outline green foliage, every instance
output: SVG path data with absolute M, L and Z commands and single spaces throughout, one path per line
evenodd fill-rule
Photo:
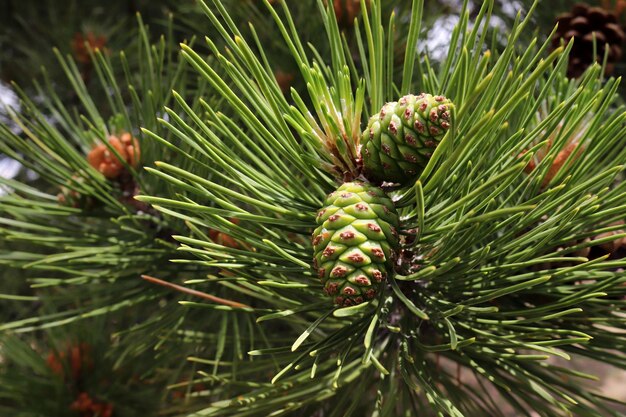
M 30 86 L 30 81 L 38 75 L 42 67 L 46 68 L 52 80 L 66 86 L 62 69 L 59 65 L 49 65 L 54 62 L 53 46 L 59 48 L 63 54 L 71 54 L 78 59 L 77 66 L 88 83 L 92 78 L 92 68 L 82 48 L 82 41 L 88 41 L 89 33 L 93 42 L 98 44 L 103 51 L 118 51 L 131 45 L 134 32 L 125 29 L 133 24 L 133 16 L 125 2 L 111 2 L 110 7 L 103 7 L 95 1 L 81 1 L 69 0 L 63 3 L 63 7 L 59 7 L 59 3 L 47 0 L 40 2 L 22 2 L 14 0 L 3 1 L 2 13 L 7 19 L 0 29 L 0 39 L 5 38 L 0 59 L 0 77 L 7 82 L 14 81 Z M 64 96 L 68 91 L 67 87 L 59 93 Z
M 0 198 L 0 234 L 10 245 L 0 253 L 0 263 L 19 271 L 35 289 L 30 302 L 43 302 L 36 312 L 1 326 L 21 332 L 73 323 L 90 316 L 115 317 L 117 333 L 130 359 L 155 348 L 155 361 L 175 389 L 186 385 L 190 403 L 165 407 L 163 414 L 205 416 L 326 415 L 375 415 L 504 416 L 503 402 L 521 414 L 614 416 L 609 400 L 580 383 L 591 374 L 556 365 L 552 359 L 585 356 L 624 369 L 625 260 L 588 257 L 579 251 L 626 235 L 598 236 L 622 228 L 614 222 L 626 219 L 625 186 L 620 180 L 625 159 L 626 112 L 615 102 L 619 79 L 603 80 L 601 67 L 593 65 L 578 82 L 564 77 L 570 45 L 550 52 L 547 44 L 518 45 L 531 21 L 518 18 L 507 35 L 506 48 L 487 50 L 493 2 L 485 2 L 471 21 L 467 1 L 452 33 L 449 52 L 440 63 L 419 48 L 427 27 L 423 0 L 412 0 L 410 12 L 389 14 L 380 0 L 362 1 L 363 16 L 352 34 L 341 33 L 332 8 L 318 0 L 315 7 L 327 39 L 302 40 L 299 18 L 285 2 L 265 3 L 263 27 L 246 29 L 219 0 L 200 4 L 210 24 L 206 46 L 183 42 L 179 61 L 170 37 L 151 45 L 142 26 L 136 44 L 138 72 L 131 70 L 123 53 L 117 58 L 94 51 L 94 68 L 107 100 L 95 103 L 73 61 L 58 57 L 81 103 L 78 108 L 68 108 L 49 85 L 39 87 L 39 103 L 22 94 L 23 112 L 12 116 L 21 133 L 0 126 L 0 150 L 38 173 L 48 185 L 42 190 L 15 181 L 1 180 L 12 192 Z M 327 196 L 347 178 L 361 180 L 360 139 L 369 118 L 387 102 L 421 92 L 448 97 L 455 105 L 454 121 L 415 182 L 384 186 L 400 216 L 400 247 L 397 264 L 374 300 L 355 306 L 336 308 L 325 294 L 312 266 L 314 218 Z M 95 170 L 84 157 L 96 143 L 107 144 L 109 134 L 122 130 L 139 137 L 143 170 L 124 164 L 132 192 Z M 300 78 L 288 94 L 283 94 L 275 76 L 278 58 L 268 51 L 285 50 Z M 14 354 L 10 363 L 37 363 L 27 347 L 10 337 L 3 342 Z M 61 204 L 55 195 L 61 186 L 89 198 L 77 208 Z M 184 356 L 196 373 L 192 381 L 178 381 Z M 178 291 L 175 298 L 138 277 Z M 112 73 L 117 66 L 125 70 L 123 83 Z M 2 398 L 21 399 L 21 392 Z
M 624 218 L 624 186 L 614 182 L 625 156 L 620 144 L 625 132 L 623 108 L 612 108 L 617 81 L 600 84 L 598 67 L 591 68 L 579 84 L 564 78 L 567 55 L 559 48 L 543 60 L 548 45 L 533 45 L 519 53 L 515 46 L 528 21 L 517 22 L 508 37 L 508 46 L 496 56 L 482 49 L 491 7 L 486 2 L 471 28 L 466 13 L 451 35 L 450 54 L 436 67 L 408 47 L 401 72 L 394 67 L 393 15 L 386 25 L 378 1 L 364 18 L 359 33 L 360 66 L 355 65 L 332 17 L 320 4 L 332 56 L 328 63 L 306 53 L 287 8 L 269 9 L 308 86 L 307 98 L 292 90 L 293 105 L 278 91 L 259 42 L 253 36 L 249 44 L 218 2 L 213 2 L 221 17 L 205 6 L 208 17 L 223 35 L 229 49 L 224 55 L 208 40 L 219 66 L 207 62 L 185 45 L 182 54 L 228 103 L 236 116 L 228 117 L 207 107 L 207 120 L 185 109 L 190 123 L 177 120 L 169 129 L 197 143 L 220 176 L 214 180 L 167 163 L 157 163 L 158 170 L 148 169 L 174 185 L 185 198 L 138 197 L 169 214 L 229 234 L 244 244 L 238 249 L 221 247 L 197 234 L 175 237 L 205 265 L 218 264 L 229 281 L 214 280 L 240 294 L 237 299 L 251 305 L 265 327 L 279 319 L 297 341 L 254 351 L 270 373 L 277 361 L 281 366 L 269 385 L 244 391 L 233 402 L 217 402 L 197 415 L 266 415 L 322 407 L 333 413 L 392 415 L 429 404 L 440 415 L 502 415 L 488 400 L 487 383 L 521 413 L 530 408 L 548 416 L 583 410 L 586 415 L 607 415 L 603 398 L 582 388 L 578 381 L 566 377 L 574 372 L 551 365 L 547 358 L 589 355 L 623 368 L 623 360 L 609 349 L 624 350 L 621 318 L 624 276 L 616 271 L 624 261 L 578 257 L 573 252 L 601 241 L 580 242 L 612 228 L 611 222 Z M 446 135 L 415 184 L 391 191 L 401 216 L 410 272 L 393 277 L 381 297 L 370 305 L 333 310 L 306 264 L 311 256 L 310 235 L 316 210 L 326 194 L 336 188 L 336 181 L 322 170 L 339 155 L 349 160 L 359 144 L 353 139 L 368 116 L 399 95 L 421 91 L 447 96 L 458 108 L 454 128 Z M 437 357 L 448 358 L 482 379 L 479 387 L 459 387 L 452 372 L 436 367 Z M 556 175 L 548 176 L 551 165 L 576 134 L 576 149 Z M 415 0 L 408 36 L 418 36 L 422 5 Z M 545 148 L 549 140 L 552 147 L 529 175 L 523 172 L 535 152 Z M 211 393 L 218 398 L 227 384 L 222 384 Z M 230 216 L 242 221 L 236 226 L 224 220 Z M 339 151 L 334 155 L 327 151 L 329 142 Z M 367 396 L 347 396 L 342 392 L 360 392 Z
M 38 174 L 45 184 L 41 191 L 20 182 L 2 179 L 2 185 L 12 192 L 0 197 L 2 216 L 0 233 L 7 245 L 0 256 L 0 264 L 23 270 L 32 288 L 39 288 L 32 302 L 44 301 L 53 305 L 53 311 L 5 323 L 1 329 L 27 330 L 64 324 L 80 318 L 98 315 L 158 300 L 164 292 L 146 288 L 139 278 L 139 274 L 169 271 L 172 277 L 187 270 L 168 262 L 175 248 L 169 236 L 174 225 L 148 207 L 136 203 L 132 198 L 138 189 L 157 190 L 159 182 L 128 165 L 124 180 L 110 180 L 91 166 L 85 157 L 92 147 L 99 143 L 108 144 L 107 138 L 121 129 L 134 135 L 139 135 L 138 126 L 157 127 L 156 119 L 163 105 L 171 99 L 171 89 L 175 86 L 184 93 L 193 84 L 193 94 L 201 95 L 204 89 L 197 83 L 190 84 L 185 64 L 176 60 L 173 44 L 163 39 L 155 45 L 149 44 L 146 30 L 142 25 L 137 34 L 136 47 L 144 55 L 141 72 L 136 73 L 126 72 L 124 88 L 113 77 L 112 65 L 128 68 L 124 52 L 115 61 L 98 51 L 94 52 L 95 69 L 103 89 L 109 91 L 107 103 L 93 102 L 73 61 L 58 55 L 59 61 L 80 100 L 80 107 L 66 107 L 50 85 L 36 86 L 42 102 L 36 103 L 22 92 L 21 113 L 11 112 L 12 122 L 21 129 L 16 134 L 6 125 L 0 126 L 1 150 Z M 141 163 L 150 164 L 157 154 L 164 158 L 167 152 L 141 140 Z M 118 115 L 109 121 L 106 114 Z M 65 196 L 76 196 L 76 201 L 70 200 Z M 160 320 L 159 313 L 150 320 Z
M 0 151 L 18 161 L 38 176 L 35 184 L 0 178 L 3 193 L 0 197 L 0 234 L 2 238 L 0 260 L 3 270 L 2 300 L 14 306 L 7 308 L 0 330 L 22 333 L 67 326 L 86 319 L 104 318 L 112 325 L 102 329 L 100 344 L 120 340 L 129 342 L 117 355 L 140 359 L 144 365 L 165 367 L 164 373 L 171 383 L 179 383 L 180 367 L 186 354 L 203 351 L 200 347 L 179 345 L 189 336 L 178 330 L 187 317 L 198 317 L 191 322 L 202 322 L 202 312 L 180 310 L 176 302 L 190 296 L 173 296 L 161 288 L 140 279 L 143 274 L 165 276 L 170 281 L 184 280 L 207 270 L 181 260 L 171 263 L 177 248 L 171 237 L 175 230 L 186 230 L 184 222 L 160 213 L 132 198 L 140 191 L 166 195 L 173 193 L 169 185 L 140 169 L 140 165 L 152 165 L 156 155 L 182 167 L 187 166 L 170 149 L 184 149 L 186 157 L 195 158 L 196 148 L 163 131 L 164 143 L 143 140 L 140 126 L 161 133 L 157 119 L 165 115 L 163 106 L 173 102 L 173 91 L 195 98 L 194 109 L 202 102 L 217 107 L 219 102 L 177 56 L 177 49 L 170 36 L 150 44 L 150 35 L 139 18 L 130 64 L 126 51 L 113 56 L 99 51 L 90 51 L 100 89 L 94 93 L 93 85 L 88 87 L 75 61 L 57 51 L 56 55 L 76 98 L 68 103 L 56 93 L 56 84 L 44 74 L 44 84 L 34 84 L 35 97 L 15 86 L 20 95 L 20 112 L 10 109 L 10 123 L 0 126 Z M 122 135 L 125 131 L 137 137 L 141 155 L 139 168 L 125 163 L 122 177 L 107 178 L 89 163 L 87 156 L 95 146 L 103 146 L 118 159 L 120 153 L 108 142 L 111 135 Z M 26 379 L 20 389 L 3 391 L 1 405 L 35 415 L 51 403 L 33 404 Z M 7 375 L 8 381 L 32 365 L 20 361 L 21 356 L 7 358 L 7 367 L 18 367 Z M 179 402 L 167 405 L 168 414 L 180 413 L 191 405 Z M 42 343 L 39 332 L 19 337 L 37 344 Z M 46 385 L 34 384 L 31 388 L 45 396 Z M 49 407 L 47 412 L 65 416 L 69 409 L 51 411 Z M 20 343 L 17 339 L 7 339 L 7 344 Z M 211 322 L 196 326 L 204 330 Z M 162 379 L 158 390 L 165 388 Z M 65 400 L 57 406 L 70 404 Z
M 152 416 L 164 398 L 165 379 L 174 376 L 159 374 L 158 367 L 163 361 L 156 360 L 149 353 L 143 357 L 128 352 L 125 344 L 108 339 L 107 323 L 100 318 L 79 324 L 68 326 L 47 332 L 34 344 L 30 345 L 14 336 L 5 333 L 0 340 L 0 351 L 7 364 L 0 372 L 0 410 L 3 414 L 36 417 L 53 415 L 61 417 L 81 415 L 75 408 L 80 397 L 86 395 L 94 404 L 102 404 L 102 408 L 111 407 L 114 416 L 134 416 L 144 413 Z

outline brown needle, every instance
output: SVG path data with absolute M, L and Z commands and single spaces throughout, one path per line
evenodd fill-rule
M 150 282 L 156 284 L 166 287 L 174 289 L 181 292 L 202 298 L 212 301 L 216 303 L 233 307 L 238 308 L 246 308 L 250 309 L 250 306 L 233 301 L 214 296 L 200 291 L 195 290 L 169 282 L 151 276 L 145 275 L 141 275 L 142 279 Z

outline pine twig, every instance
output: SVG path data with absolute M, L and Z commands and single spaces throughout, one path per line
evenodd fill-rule
M 237 308 L 246 308 L 250 309 L 251 307 L 247 305 L 215 296 L 199 291 L 191 289 L 175 284 L 153 277 L 146 275 L 141 275 L 141 278 L 149 282 L 177 290 L 178 291 L 195 296 L 209 300 L 219 304 L 225 305 Z

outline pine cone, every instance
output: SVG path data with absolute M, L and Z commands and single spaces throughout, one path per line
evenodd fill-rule
M 591 7 L 583 3 L 574 5 L 571 11 L 557 17 L 558 28 L 552 40 L 553 47 L 558 47 L 562 38 L 566 42 L 573 38 L 575 39 L 568 63 L 568 76 L 575 78 L 580 76 L 593 62 L 593 42 L 595 37 L 597 45 L 597 60 L 601 62 L 608 47 L 608 60 L 605 74 L 612 74 L 615 63 L 622 57 L 622 45 L 626 37 L 623 30 L 618 23 L 617 16 L 613 13 L 600 7 Z
M 434 96 L 422 93 L 418 96 L 412 95 L 403 96 L 398 102 L 391 102 L 384 105 L 379 114 L 372 115 L 369 121 L 368 126 L 362 134 L 362 157 L 366 177 L 372 181 L 380 182 L 384 181 L 402 183 L 414 178 L 421 172 L 428 162 L 433 151 L 450 127 L 451 113 L 454 107 L 451 101 L 442 96 Z
M 392 267 L 398 245 L 397 229 L 399 220 L 392 201 L 380 188 L 357 182 L 345 183 L 326 198 L 325 207 L 317 213 L 318 228 L 313 232 L 314 265 L 323 284 L 325 293 L 334 297 L 335 304 L 347 306 L 359 304 L 375 297 L 382 282 Z

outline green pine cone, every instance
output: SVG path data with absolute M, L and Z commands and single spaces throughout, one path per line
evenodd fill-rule
M 317 223 L 319 227 L 313 232 L 314 265 L 323 284 L 325 293 L 333 297 L 335 304 L 346 306 L 359 304 L 376 296 L 382 282 L 391 270 L 398 244 L 397 228 L 399 224 L 399 219 L 392 201 L 380 188 L 360 182 L 349 182 L 343 184 L 326 198 L 324 208 L 317 213 Z
M 417 96 L 413 95 L 406 95 L 396 102 L 390 102 L 384 105 L 379 114 L 373 115 L 362 135 L 362 144 L 361 153 L 366 177 L 375 182 L 389 182 L 404 183 L 414 178 L 423 170 L 436 147 L 450 127 L 451 113 L 454 106 L 452 102 L 443 96 L 434 96 L 423 93 Z

